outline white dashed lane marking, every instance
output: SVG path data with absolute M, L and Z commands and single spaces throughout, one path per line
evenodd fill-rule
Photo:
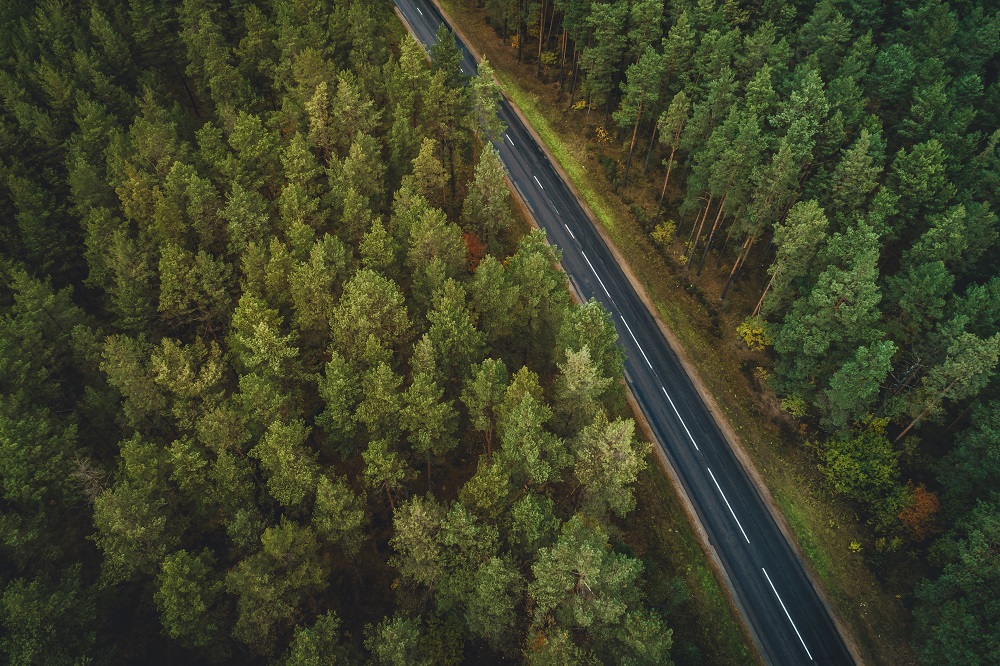
M 810 661 L 814 661 L 810 652 L 789 613 L 769 576 L 764 568 L 761 568 L 772 590 L 775 595 L 800 641 L 808 656 Z
M 586 254 L 581 249 L 581 254 L 592 271 L 600 284 L 602 288 L 605 292 L 609 299 L 611 299 L 611 296 L 597 272 L 594 268 Z
M 750 541 L 742 527 L 733 509 L 714 476 L 710 468 L 706 468 L 708 471 L 716 487 L 730 511 L 734 520 L 740 529 L 749 545 Z
M 697 451 L 701 451 L 693 437 L 679 413 L 674 403 L 664 387 L 661 385 L 661 389 L 666 397 L 677 417 L 692 443 Z
M 636 345 L 646 362 L 650 369 L 652 370 L 652 365 L 641 346 L 638 342 L 626 320 L 621 316 L 622 321 Z

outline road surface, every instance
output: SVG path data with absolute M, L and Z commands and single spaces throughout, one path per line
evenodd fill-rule
M 587 215 L 507 101 L 503 100 L 498 114 L 508 129 L 497 149 L 515 187 L 552 244 L 562 249 L 562 263 L 579 296 L 598 299 L 611 313 L 626 355 L 626 378 L 655 435 L 676 470 L 727 573 L 741 611 L 765 659 L 771 664 L 850 664 L 854 662 L 806 572 L 802 561 L 789 545 L 667 341 Z M 395 0 L 418 40 L 430 47 L 443 17 L 429 0 Z M 470 76 L 476 72 L 476 61 L 459 39 L 463 51 L 462 70 Z

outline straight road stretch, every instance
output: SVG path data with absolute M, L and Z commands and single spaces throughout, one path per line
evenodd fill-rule
M 853 664 L 852 658 L 796 552 L 791 547 L 651 315 L 567 184 L 563 181 L 509 102 L 503 99 L 498 114 L 508 129 L 497 146 L 513 185 L 551 242 L 562 250 L 562 264 L 579 296 L 597 299 L 610 311 L 626 354 L 626 378 L 658 441 L 675 469 L 728 576 L 738 606 L 765 660 L 772 664 Z M 395 0 L 416 38 L 429 48 L 443 17 L 429 0 Z M 459 39 L 463 51 L 462 70 L 471 77 L 477 70 L 476 60 Z

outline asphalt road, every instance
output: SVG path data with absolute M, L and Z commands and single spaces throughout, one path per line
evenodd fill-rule
M 803 562 L 788 543 L 656 323 L 576 199 L 505 99 L 498 114 L 508 128 L 498 149 L 514 186 L 551 242 L 563 251 L 562 263 L 580 297 L 597 299 L 611 312 L 626 354 L 626 377 L 656 437 L 675 468 L 728 575 L 739 607 L 765 659 L 772 664 L 850 664 L 854 662 L 804 569 Z M 444 19 L 428 0 L 395 0 L 417 38 L 427 46 L 434 42 L 437 27 Z M 476 61 L 459 40 L 464 52 L 462 71 L 471 76 L 476 70 Z

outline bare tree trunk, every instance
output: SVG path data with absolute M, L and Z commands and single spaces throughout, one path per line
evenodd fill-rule
M 913 419 L 899 435 L 895 438 L 894 443 L 899 441 L 924 417 L 928 414 L 932 407 L 933 406 L 929 404 L 917 417 Z
M 725 206 L 728 193 L 723 196 L 721 203 L 708 238 L 697 270 L 696 275 L 700 276 L 713 239 L 723 215 L 723 211 Z
M 563 88 L 564 81 L 565 65 L 568 39 L 566 30 L 563 28 L 561 40 L 562 43 L 561 48 L 561 57 L 560 61 L 558 85 L 560 98 L 560 102 L 564 91 Z
M 549 26 L 546 32 L 545 42 L 547 45 L 550 41 L 554 24 L 554 22 L 557 11 L 556 7 L 552 7 L 549 16 Z
M 747 263 L 748 258 L 757 239 L 756 236 L 751 239 L 751 242 L 738 266 L 736 273 L 733 277 L 733 283 L 735 284 L 741 277 Z
M 662 207 L 670 175 L 675 152 L 676 149 L 672 147 L 669 159 L 666 173 L 659 201 L 655 219 L 658 220 Z
M 946 432 L 951 431 L 952 428 L 971 410 L 974 405 L 970 404 L 946 427 Z
M 773 283 L 777 275 L 780 270 L 780 265 L 772 275 L 761 296 L 751 316 L 756 317 L 760 312 L 763 302 Z
M 643 174 L 647 173 L 650 160 L 655 144 L 656 135 L 658 131 L 658 123 L 654 122 L 653 125 L 653 130 L 651 136 L 647 153 L 644 163 Z
M 570 93 L 571 97 L 570 102 L 570 108 L 572 108 L 575 98 L 576 87 L 579 67 L 579 56 L 576 42 L 574 44 L 573 61 L 573 65 L 570 86 Z
M 753 237 L 752 233 L 748 233 L 747 239 L 744 243 L 740 254 L 735 262 L 728 278 L 721 293 L 720 300 L 724 300 L 729 289 L 739 268 L 747 255 L 752 244 Z
M 738 220 L 738 213 L 729 226 L 725 240 L 723 245 L 719 252 L 715 268 L 720 268 L 724 255 L 724 253 L 731 239 L 732 233 Z
M 546 5 L 545 0 L 542 0 L 539 10 L 539 24 L 538 47 L 536 65 L 536 77 L 541 79 L 541 59 L 543 48 L 545 28 L 545 11 Z
M 895 438 L 894 443 L 899 441 L 921 420 L 930 412 L 934 405 L 941 401 L 944 397 L 955 385 L 959 383 L 960 379 L 955 379 L 943 390 L 939 392 L 934 400 L 928 403 L 925 409 L 907 425 L 905 429 Z
M 699 208 L 696 213 L 696 217 L 692 223 L 692 227 L 690 231 L 688 240 L 686 245 L 691 245 L 694 237 L 695 231 L 698 225 L 700 219 L 705 209 Z
M 524 49 L 524 0 L 517 0 L 517 61 L 521 63 L 521 53 Z
M 713 196 L 711 192 L 704 213 L 701 218 L 701 221 L 698 226 L 697 233 L 691 246 L 690 253 L 685 267 L 689 269 L 693 261 L 694 254 L 702 233 L 705 221 L 707 217 L 712 202 Z
M 628 174 L 633 153 L 636 142 L 639 125 L 641 121 L 642 113 L 644 104 L 641 98 L 637 112 L 637 117 L 633 132 L 629 150 L 625 164 L 621 188 L 624 190 L 627 184 Z
M 199 110 L 195 99 L 188 85 L 187 80 L 182 71 L 178 70 L 178 75 L 181 81 L 185 91 L 192 106 L 192 108 L 197 118 L 201 118 Z

